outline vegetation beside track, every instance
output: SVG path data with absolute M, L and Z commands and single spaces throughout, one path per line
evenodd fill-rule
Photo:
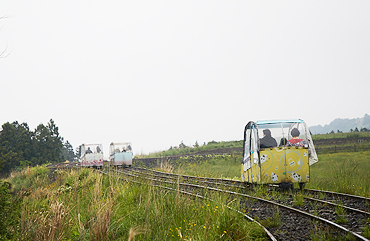
M 59 170 L 54 171 L 50 180 L 47 167 L 28 168 L 20 172 L 12 173 L 11 177 L 5 180 L 5 184 L 12 183 L 11 189 L 1 192 L 1 198 L 6 198 L 9 203 L 18 199 L 27 190 L 27 196 L 23 196 L 21 201 L 11 214 L 1 207 L 3 221 L 9 221 L 5 228 L 6 236 L 0 236 L 0 240 L 132 240 L 135 236 L 135 240 L 266 240 L 266 236 L 263 230 L 254 223 L 246 222 L 243 216 L 221 205 L 229 202 L 227 195 L 217 194 L 208 197 L 218 201 L 217 203 L 184 195 L 180 193 L 138 184 L 123 182 L 113 175 L 103 175 L 86 168 L 78 168 Z M 238 203 L 234 201 L 231 205 L 237 208 Z
M 310 183 L 306 184 L 306 188 L 326 190 L 362 196 L 370 197 L 370 177 L 369 173 L 370 167 L 370 150 L 367 151 L 359 152 L 337 153 L 329 154 L 318 154 L 319 162 L 311 166 L 310 170 L 311 176 Z

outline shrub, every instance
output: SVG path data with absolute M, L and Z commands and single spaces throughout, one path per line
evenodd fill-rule
M 10 190 L 11 184 L 7 182 L 0 181 L 0 240 L 6 240 L 13 239 L 18 232 L 20 220 L 20 205 L 22 198 L 22 196 L 27 193 L 24 193 L 19 196 L 11 197 Z

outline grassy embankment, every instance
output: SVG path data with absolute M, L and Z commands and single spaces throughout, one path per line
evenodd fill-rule
M 62 240 L 132 240 L 134 236 L 136 240 L 265 240 L 265 235 L 262 229 L 254 223 L 246 222 L 242 215 L 228 209 L 225 204 L 238 208 L 238 203 L 228 200 L 227 195 L 213 194 L 207 196 L 217 202 L 189 197 L 177 192 L 152 187 L 148 185 L 141 185 L 119 181 L 117 177 L 98 174 L 90 169 L 82 169 L 62 170 L 54 172 L 55 180 L 51 181 L 48 176 L 48 169 L 44 167 L 33 167 L 13 174 L 6 181 L 12 183 L 12 195 L 1 192 L 1 197 L 7 199 L 6 205 L 0 208 L 2 220 L 13 218 L 13 223 L 0 233 L 0 240 Z M 26 189 L 28 190 L 21 203 L 14 206 L 11 201 L 17 198 Z
M 344 138 L 361 137 L 370 137 L 370 131 L 366 131 L 368 132 L 350 132 L 334 133 L 320 134 L 312 135 L 312 138 L 315 140 L 327 139 Z
M 173 156 L 191 154 L 195 154 L 200 152 L 209 151 L 217 149 L 228 148 L 235 148 L 242 147 L 243 145 L 243 141 L 224 141 L 220 142 L 212 141 L 204 145 L 200 145 L 199 147 L 193 147 L 177 148 L 177 147 L 167 150 L 160 152 L 152 153 L 148 155 L 144 156 L 138 156 L 138 158 L 142 157 L 146 158 L 151 157 L 156 157 Z

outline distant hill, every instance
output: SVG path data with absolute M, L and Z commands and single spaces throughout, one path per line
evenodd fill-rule
M 364 117 L 360 118 L 348 119 L 342 119 L 338 118 L 333 121 L 328 125 L 323 125 L 325 126 L 318 125 L 309 127 L 310 130 L 312 134 L 324 134 L 329 133 L 333 130 L 336 134 L 338 130 L 344 132 L 349 132 L 357 127 L 358 130 L 361 130 L 361 128 L 365 128 L 370 129 L 370 116 L 367 114 L 365 114 Z

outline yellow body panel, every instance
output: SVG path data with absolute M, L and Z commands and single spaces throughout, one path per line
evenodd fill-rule
M 251 167 L 244 172 L 242 164 L 242 175 L 244 176 L 244 180 L 251 183 L 257 183 L 262 184 L 273 183 L 292 182 L 290 183 L 309 182 L 309 176 L 308 149 L 300 147 L 279 147 L 275 148 L 271 148 L 261 149 L 259 152 L 259 162 L 252 160 Z

